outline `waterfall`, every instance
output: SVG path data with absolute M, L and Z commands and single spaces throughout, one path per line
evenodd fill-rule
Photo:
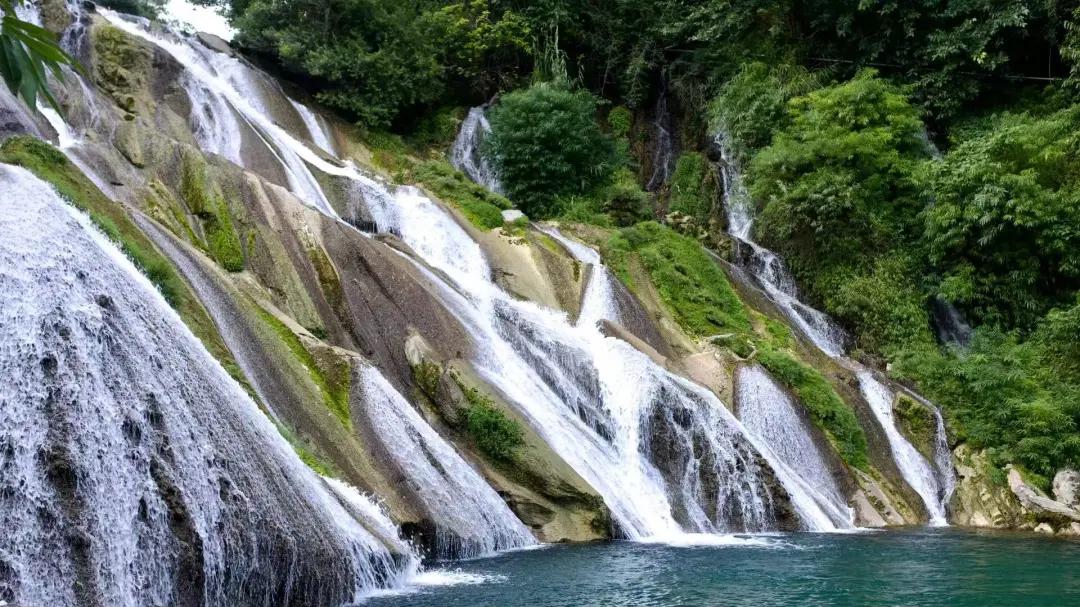
M 23 605 L 299 604 L 333 606 L 360 600 L 366 593 L 403 583 L 418 563 L 406 544 L 385 536 L 387 520 L 344 506 L 317 475 L 302 464 L 271 423 L 203 347 L 147 279 L 84 216 L 65 203 L 52 188 L 23 169 L 0 165 L 0 185 L 8 203 L 0 219 L 0 288 L 5 294 L 0 309 L 0 504 L 0 601 Z
M 497 194 L 504 194 L 502 187 L 495 169 L 482 153 L 482 143 L 485 136 L 491 131 L 491 127 L 485 115 L 485 107 L 472 107 L 462 122 L 450 152 L 450 164 L 467 175 L 471 180 Z
M 931 317 L 936 336 L 939 342 L 944 345 L 954 345 L 964 348 L 970 343 L 973 331 L 959 310 L 950 302 L 940 297 L 935 297 L 931 303 Z
M 740 424 L 712 393 L 657 366 L 650 359 L 622 341 L 603 336 L 593 324 L 572 325 L 562 313 L 517 300 L 497 287 L 480 247 L 449 214 L 415 188 L 403 187 L 390 191 L 349 164 L 329 160 L 279 126 L 266 112 L 256 90 L 246 90 L 254 76 L 238 73 L 252 68 L 230 56 L 210 56 L 184 39 L 151 31 L 104 8 L 101 13 L 116 26 L 155 45 L 185 64 L 189 94 L 198 86 L 221 99 L 283 157 L 293 156 L 299 163 L 283 163 L 290 172 L 290 188 L 308 203 L 335 218 L 311 170 L 346 179 L 363 193 L 366 213 L 382 231 L 398 233 L 424 263 L 413 260 L 437 288 L 440 298 L 476 337 L 474 365 L 482 378 L 516 407 L 541 437 L 605 498 L 622 536 L 635 539 L 685 538 L 686 534 L 759 531 L 781 528 L 832 529 L 835 525 L 808 494 L 805 485 L 759 441 L 746 434 Z M 515 532 L 508 527 L 504 538 L 491 534 L 476 545 L 511 546 Z M 404 445 L 416 448 L 417 433 L 401 429 L 409 425 L 407 410 L 398 408 L 399 431 L 411 438 Z M 393 397 L 385 398 L 383 407 L 401 406 Z
M 653 173 L 645 188 L 651 192 L 657 190 L 669 181 L 674 171 L 676 159 L 675 143 L 672 131 L 674 130 L 674 120 L 668 108 L 667 82 L 665 77 L 656 103 L 654 121 L 655 135 L 655 148 L 653 160 Z
M 816 347 L 845 367 L 855 372 L 861 390 L 888 438 L 893 458 L 905 481 L 920 495 L 933 525 L 946 525 L 944 493 L 941 489 L 943 476 L 952 474 L 952 465 L 942 466 L 946 472 L 936 475 L 932 466 L 897 429 L 892 411 L 892 391 L 861 364 L 846 357 L 844 345 L 846 337 L 834 321 L 825 314 L 799 301 L 794 279 L 776 254 L 751 240 L 754 213 L 752 203 L 721 134 L 713 140 L 722 157 L 720 168 L 725 189 L 724 197 L 729 223 L 728 231 L 737 246 L 736 254 L 739 265 L 752 275 L 770 298 Z M 943 428 L 936 436 L 936 450 L 947 450 Z M 936 415 L 940 415 L 936 407 L 927 403 Z
M 843 493 L 837 484 L 823 453 L 808 431 L 806 426 L 811 422 L 800 415 L 796 405 L 791 398 L 760 366 L 740 366 L 736 379 L 737 392 L 736 397 L 738 417 L 750 433 L 766 443 L 777 457 L 787 465 L 808 485 L 813 488 L 815 498 L 836 518 L 846 522 L 849 527 L 853 525 L 853 512 L 848 506 Z
M 431 513 L 436 526 L 436 558 L 472 558 L 490 555 L 498 551 L 535 545 L 536 541 L 531 533 L 511 511 L 499 496 L 416 411 L 375 368 L 366 366 L 360 372 L 362 397 L 358 405 L 378 440 L 384 446 L 386 455 L 399 469 L 405 482 L 412 487 L 422 503 Z
M 927 508 L 931 525 L 942 526 L 947 524 L 944 504 L 942 498 L 945 490 L 939 485 L 938 477 L 929 462 L 918 451 L 898 430 L 893 410 L 895 394 L 868 369 L 859 369 L 857 373 L 862 393 L 886 435 L 895 461 L 903 476 L 910 486 L 919 494 Z
M 790 498 L 799 508 L 796 524 L 812 529 L 832 529 L 834 524 L 811 500 L 799 499 L 806 490 L 781 463 L 771 469 L 761 450 L 743 432 L 739 423 L 711 392 L 673 375 L 621 340 L 604 337 L 595 326 L 569 324 L 565 314 L 512 298 L 493 283 L 490 270 L 477 243 L 437 205 L 412 188 L 400 188 L 380 221 L 398 228 L 404 240 L 430 265 L 452 281 L 448 285 L 436 274 L 428 271 L 448 308 L 456 314 L 476 339 L 476 368 L 484 379 L 512 401 L 551 447 L 603 496 L 622 535 L 633 540 L 675 540 L 688 534 L 757 531 L 777 529 L 779 503 Z M 770 474 L 780 477 L 770 484 Z
M 333 137 L 328 126 L 325 124 L 325 119 L 318 115 L 307 106 L 289 98 L 291 104 L 300 116 L 309 132 L 310 137 L 313 144 L 320 149 L 330 154 L 337 154 L 336 146 L 333 143 Z
M 341 169 L 330 164 L 276 123 L 265 110 L 262 91 L 252 75 L 252 69 L 237 58 L 213 51 L 171 33 L 161 34 L 149 31 L 147 24 L 142 21 L 130 19 L 109 9 L 99 8 L 99 13 L 115 26 L 162 49 L 182 64 L 185 69 L 183 83 L 192 101 L 192 123 L 201 145 L 207 145 L 207 151 L 218 153 L 245 167 L 243 157 L 234 146 L 239 146 L 239 126 L 233 127 L 230 121 L 237 119 L 230 110 L 235 111 L 266 143 L 287 176 L 289 189 L 305 202 L 331 217 L 338 216 L 308 164 L 332 174 L 341 174 Z

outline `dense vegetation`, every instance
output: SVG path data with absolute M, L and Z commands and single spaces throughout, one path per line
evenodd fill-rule
M 856 355 L 913 383 L 943 406 L 956 436 L 991 450 L 997 463 L 1014 462 L 1045 476 L 1065 465 L 1080 466 L 1080 371 L 1076 346 L 1080 341 L 1080 99 L 1080 1 L 1067 0 L 916 0 L 901 3 L 842 0 L 661 0 L 574 2 L 567 0 L 327 0 L 320 2 L 232 0 L 229 9 L 243 49 L 275 63 L 329 106 L 364 128 L 371 141 L 399 142 L 379 131 L 390 128 L 424 153 L 445 146 L 459 108 L 494 99 L 489 155 L 501 170 L 510 200 L 535 218 L 554 217 L 618 228 L 603 252 L 627 284 L 647 274 L 675 319 L 695 335 L 749 334 L 749 318 L 694 238 L 724 247 L 713 136 L 720 134 L 729 161 L 736 163 L 758 212 L 754 238 L 785 256 L 806 299 L 836 317 L 851 332 Z M 406 153 L 377 151 L 375 160 L 394 173 L 409 171 L 483 228 L 499 227 L 505 201 L 470 188 L 437 157 L 419 163 L 401 162 Z M 679 154 L 671 180 L 653 193 L 641 188 L 655 167 L 654 111 L 662 94 L 672 112 Z M 931 305 L 950 306 L 975 329 L 970 343 L 938 343 Z M 799 369 L 760 351 L 775 373 L 796 381 Z M 834 418 L 833 440 L 843 444 L 845 421 Z M 229 239 L 219 241 L 223 263 L 231 259 Z M 825 421 L 834 410 L 823 396 L 819 413 Z

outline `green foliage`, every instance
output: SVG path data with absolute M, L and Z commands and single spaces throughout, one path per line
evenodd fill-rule
M 586 91 L 572 91 L 560 86 L 542 83 L 507 95 L 489 112 L 492 131 L 485 141 L 491 159 L 498 171 L 509 196 L 528 216 L 540 219 L 558 215 L 559 197 L 585 193 L 608 178 L 618 163 L 611 140 L 601 132 L 595 118 L 597 99 Z
M 609 111 L 607 118 L 608 123 L 612 136 L 616 138 L 624 138 L 629 136 L 633 121 L 633 116 L 630 110 L 623 106 L 616 106 Z
M 15 9 L 24 0 L 0 0 L 0 74 L 9 90 L 17 97 L 21 97 L 31 108 L 37 108 L 37 96 L 41 96 L 55 109 L 60 109 L 50 91 L 47 80 L 50 73 L 57 79 L 63 79 L 62 65 L 78 66 L 74 59 L 62 50 L 53 34 L 42 28 L 17 18 Z
M 465 109 L 461 107 L 444 107 L 423 116 L 414 130 L 409 136 L 409 141 L 411 145 L 419 149 L 434 148 L 446 148 L 452 143 L 456 136 L 460 124 L 465 114 Z
M 510 418 L 493 404 L 490 397 L 471 387 L 462 387 L 467 403 L 464 420 L 465 426 L 472 439 L 481 452 L 495 460 L 506 462 L 514 462 L 524 444 L 524 430 L 517 421 Z
M 1080 301 L 1071 306 L 1054 311 L 1041 322 L 1029 340 L 1021 341 L 1015 336 L 988 328 L 978 329 L 967 351 L 943 352 L 933 347 L 915 347 L 897 356 L 895 370 L 900 377 L 916 381 L 922 390 L 944 408 L 958 439 L 968 441 L 975 447 L 990 449 L 997 464 L 1015 462 L 1033 472 L 1050 477 L 1059 467 L 1080 465 L 1080 374 L 1075 351 L 1080 340 L 1080 305 Z
M 699 152 L 684 152 L 678 157 L 670 184 L 669 210 L 691 216 L 702 220 L 708 218 L 718 194 L 716 181 L 707 158 Z
M 117 243 L 124 252 L 158 289 L 169 304 L 180 310 L 185 304 L 183 283 L 168 259 L 161 255 L 131 221 L 121 206 L 111 201 L 67 159 L 63 153 L 45 142 L 32 137 L 14 137 L 5 141 L 0 148 L 0 162 L 22 166 L 54 186 L 59 194 L 76 207 L 87 213 L 98 227 L 112 240 Z
M 841 322 L 856 329 L 857 346 L 867 352 L 890 354 L 898 348 L 918 343 L 931 343 L 933 339 L 930 329 L 925 293 L 915 281 L 921 267 L 916 261 L 898 254 L 890 254 L 878 258 L 869 269 L 848 264 L 825 270 L 812 281 L 816 289 L 824 293 L 825 307 Z
M 662 300 L 682 328 L 695 337 L 734 331 L 750 331 L 750 322 L 746 310 L 722 271 L 698 242 L 655 222 L 643 222 L 615 233 L 603 248 L 604 257 L 612 270 L 632 291 L 635 287 L 631 265 L 636 261 L 640 262 L 658 291 Z
M 926 212 L 926 235 L 933 265 L 942 276 L 941 289 L 945 298 L 958 303 L 980 321 L 1012 327 L 1030 328 L 1050 307 L 1064 302 L 1080 287 L 1080 105 L 1041 116 L 1012 112 L 993 117 L 982 130 L 956 145 L 941 162 L 927 165 L 925 177 L 933 204 Z
M 441 100 L 452 84 L 489 95 L 508 83 L 530 40 L 528 24 L 513 11 L 493 10 L 495 3 L 488 0 L 463 0 L 459 2 L 393 2 L 386 0 L 331 0 L 319 5 L 261 0 L 236 0 L 231 3 L 238 43 L 250 50 L 271 56 L 286 69 L 309 81 L 321 102 L 347 113 L 363 126 L 386 127 L 404 110 Z
M 817 79 L 801 67 L 786 65 L 771 67 L 759 61 L 743 65 L 739 72 L 722 86 L 710 109 L 714 130 L 725 135 L 725 143 L 740 163 L 770 143 L 774 132 L 789 125 L 788 101 L 794 97 L 808 93 L 817 86 Z
M 785 353 L 767 348 L 758 351 L 757 359 L 770 373 L 773 377 L 792 391 L 808 411 L 812 420 L 825 432 L 843 460 L 853 467 L 866 470 L 869 465 L 868 461 L 866 437 L 852 409 L 848 407 L 825 378 L 816 370 L 799 362 Z
M 919 115 L 902 91 L 876 76 L 874 71 L 864 71 L 848 82 L 818 90 L 789 102 L 790 126 L 778 132 L 770 145 L 752 159 L 748 179 L 751 195 L 764 204 L 757 233 L 786 258 L 797 276 L 804 279 L 821 268 L 867 258 L 867 254 L 888 249 L 906 230 L 921 206 L 912 176 L 918 160 L 924 156 Z
M 510 205 L 508 200 L 474 183 L 443 160 L 428 160 L 418 165 L 414 170 L 413 177 L 442 200 L 457 207 L 472 224 L 483 230 L 490 230 L 503 226 L 502 210 L 509 209 Z

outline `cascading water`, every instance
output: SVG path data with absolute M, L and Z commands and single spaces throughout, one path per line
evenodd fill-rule
M 674 120 L 668 108 L 668 101 L 667 82 L 665 76 L 656 104 L 654 120 L 654 142 L 653 173 L 646 186 L 647 191 L 656 191 L 669 181 L 674 169 L 676 158 L 674 136 L 673 138 Z
M 535 545 L 536 541 L 528 529 L 515 516 L 499 496 L 415 410 L 374 367 L 364 367 L 360 372 L 360 388 L 364 397 L 358 404 L 366 420 L 385 449 L 386 456 L 399 468 L 406 483 L 412 486 L 436 524 L 436 558 L 472 558 L 489 555 L 499 551 Z
M 736 397 L 738 417 L 748 431 L 767 444 L 776 456 L 786 464 L 808 485 L 814 489 L 815 497 L 826 502 L 825 507 L 840 515 L 845 515 L 850 527 L 853 523 L 853 514 L 828 465 L 824 455 L 807 430 L 808 420 L 802 418 L 790 396 L 760 366 L 742 366 L 737 373 L 736 382 L 737 390 Z
M 676 540 L 686 534 L 769 530 L 784 524 L 816 529 L 834 529 L 834 523 L 806 493 L 804 486 L 780 463 L 771 469 L 764 450 L 747 439 L 737 421 L 711 392 L 672 375 L 623 341 L 603 336 L 594 324 L 571 325 L 564 314 L 512 298 L 495 285 L 480 247 L 437 205 L 412 188 L 400 188 L 391 203 L 378 208 L 378 223 L 395 228 L 425 262 L 452 280 L 447 286 L 433 272 L 428 275 L 443 287 L 440 294 L 475 337 L 478 354 L 474 363 L 484 379 L 517 405 L 543 438 L 602 495 L 612 512 L 621 533 L 630 539 Z M 795 521 L 782 522 L 778 507 L 787 499 L 796 505 Z
M 67 205 L 52 188 L 23 169 L 0 164 L 0 186 L 8 202 L 0 219 L 0 288 L 6 294 L 0 306 L 0 476 L 0 601 L 23 605 L 335 605 L 359 600 L 370 591 L 402 584 L 418 563 L 408 546 L 385 535 L 386 519 L 347 509 L 299 459 L 265 416 L 201 345 L 147 279 L 84 216 Z
M 497 174 L 491 164 L 482 154 L 482 143 L 485 136 L 491 131 L 491 127 L 485 115 L 485 107 L 472 107 L 462 122 L 450 153 L 450 162 L 452 166 L 464 173 L 474 182 L 485 187 L 494 193 L 503 194 L 502 187 Z
M 332 217 L 338 216 L 308 165 L 315 166 L 330 174 L 341 174 L 342 170 L 326 170 L 332 165 L 282 128 L 264 111 L 263 92 L 252 74 L 252 69 L 236 58 L 207 48 L 174 34 L 150 32 L 145 21 L 131 19 L 109 9 L 99 8 L 99 12 L 113 25 L 164 50 L 185 67 L 183 83 L 192 101 L 192 119 L 194 130 L 207 151 L 218 153 L 244 166 L 243 158 L 237 149 L 239 138 L 225 138 L 239 132 L 241 127 L 230 122 L 242 118 L 265 142 L 270 152 L 275 156 L 287 176 L 289 189 L 305 202 Z
M 165 50 L 186 65 L 188 76 L 221 98 L 280 151 L 285 149 L 300 159 L 307 175 L 309 165 L 327 174 L 349 179 L 364 192 L 367 213 L 382 230 L 399 234 L 424 262 L 442 273 L 428 273 L 446 303 L 475 334 L 479 353 L 474 361 L 482 377 L 514 403 L 548 443 L 603 495 L 623 535 L 634 539 L 683 537 L 687 532 L 763 531 L 783 526 L 826 530 L 834 526 L 791 472 L 780 461 L 770 469 L 765 445 L 756 445 L 714 395 L 657 367 L 650 359 L 619 340 L 606 338 L 593 326 L 571 326 L 564 315 L 510 297 L 492 282 L 491 272 L 478 246 L 447 213 L 413 187 L 391 192 L 350 165 L 328 161 L 280 127 L 236 88 L 242 78 L 221 76 L 224 71 L 252 69 L 230 57 L 206 58 L 183 39 L 152 33 L 144 26 L 102 9 L 112 24 Z M 289 179 L 294 193 L 329 215 L 336 215 L 319 199 Z M 538 356 L 545 348 L 558 350 L 559 356 Z M 794 504 L 795 512 L 788 511 L 785 504 Z
M 753 217 L 752 203 L 721 134 L 714 141 L 722 156 L 720 169 L 724 186 L 724 200 L 728 214 L 729 232 L 737 246 L 737 260 L 742 268 L 752 275 L 772 300 L 815 346 L 845 367 L 854 371 L 860 383 L 860 388 L 888 438 L 894 460 L 905 480 L 919 495 L 924 503 L 932 525 L 946 525 L 945 503 L 950 492 L 943 489 L 953 472 L 951 462 L 938 465 L 941 471 L 936 475 L 932 466 L 898 430 L 892 412 L 893 395 L 891 390 L 862 365 L 846 357 L 844 345 L 846 336 L 827 315 L 802 303 L 798 298 L 794 280 L 778 256 L 751 240 Z M 935 450 L 949 453 L 942 423 L 937 432 Z M 940 419 L 938 408 L 927 404 Z
M 325 119 L 318 115 L 305 105 L 294 100 L 290 99 L 290 102 L 301 118 L 309 132 L 312 141 L 315 146 L 330 154 L 337 154 L 336 146 L 333 143 L 333 138 L 325 121 Z

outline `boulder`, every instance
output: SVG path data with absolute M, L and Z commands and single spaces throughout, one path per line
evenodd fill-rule
M 1080 472 L 1072 469 L 1061 469 L 1055 475 L 1053 481 L 1053 493 L 1055 500 L 1069 507 L 1076 509 L 1080 509 Z

